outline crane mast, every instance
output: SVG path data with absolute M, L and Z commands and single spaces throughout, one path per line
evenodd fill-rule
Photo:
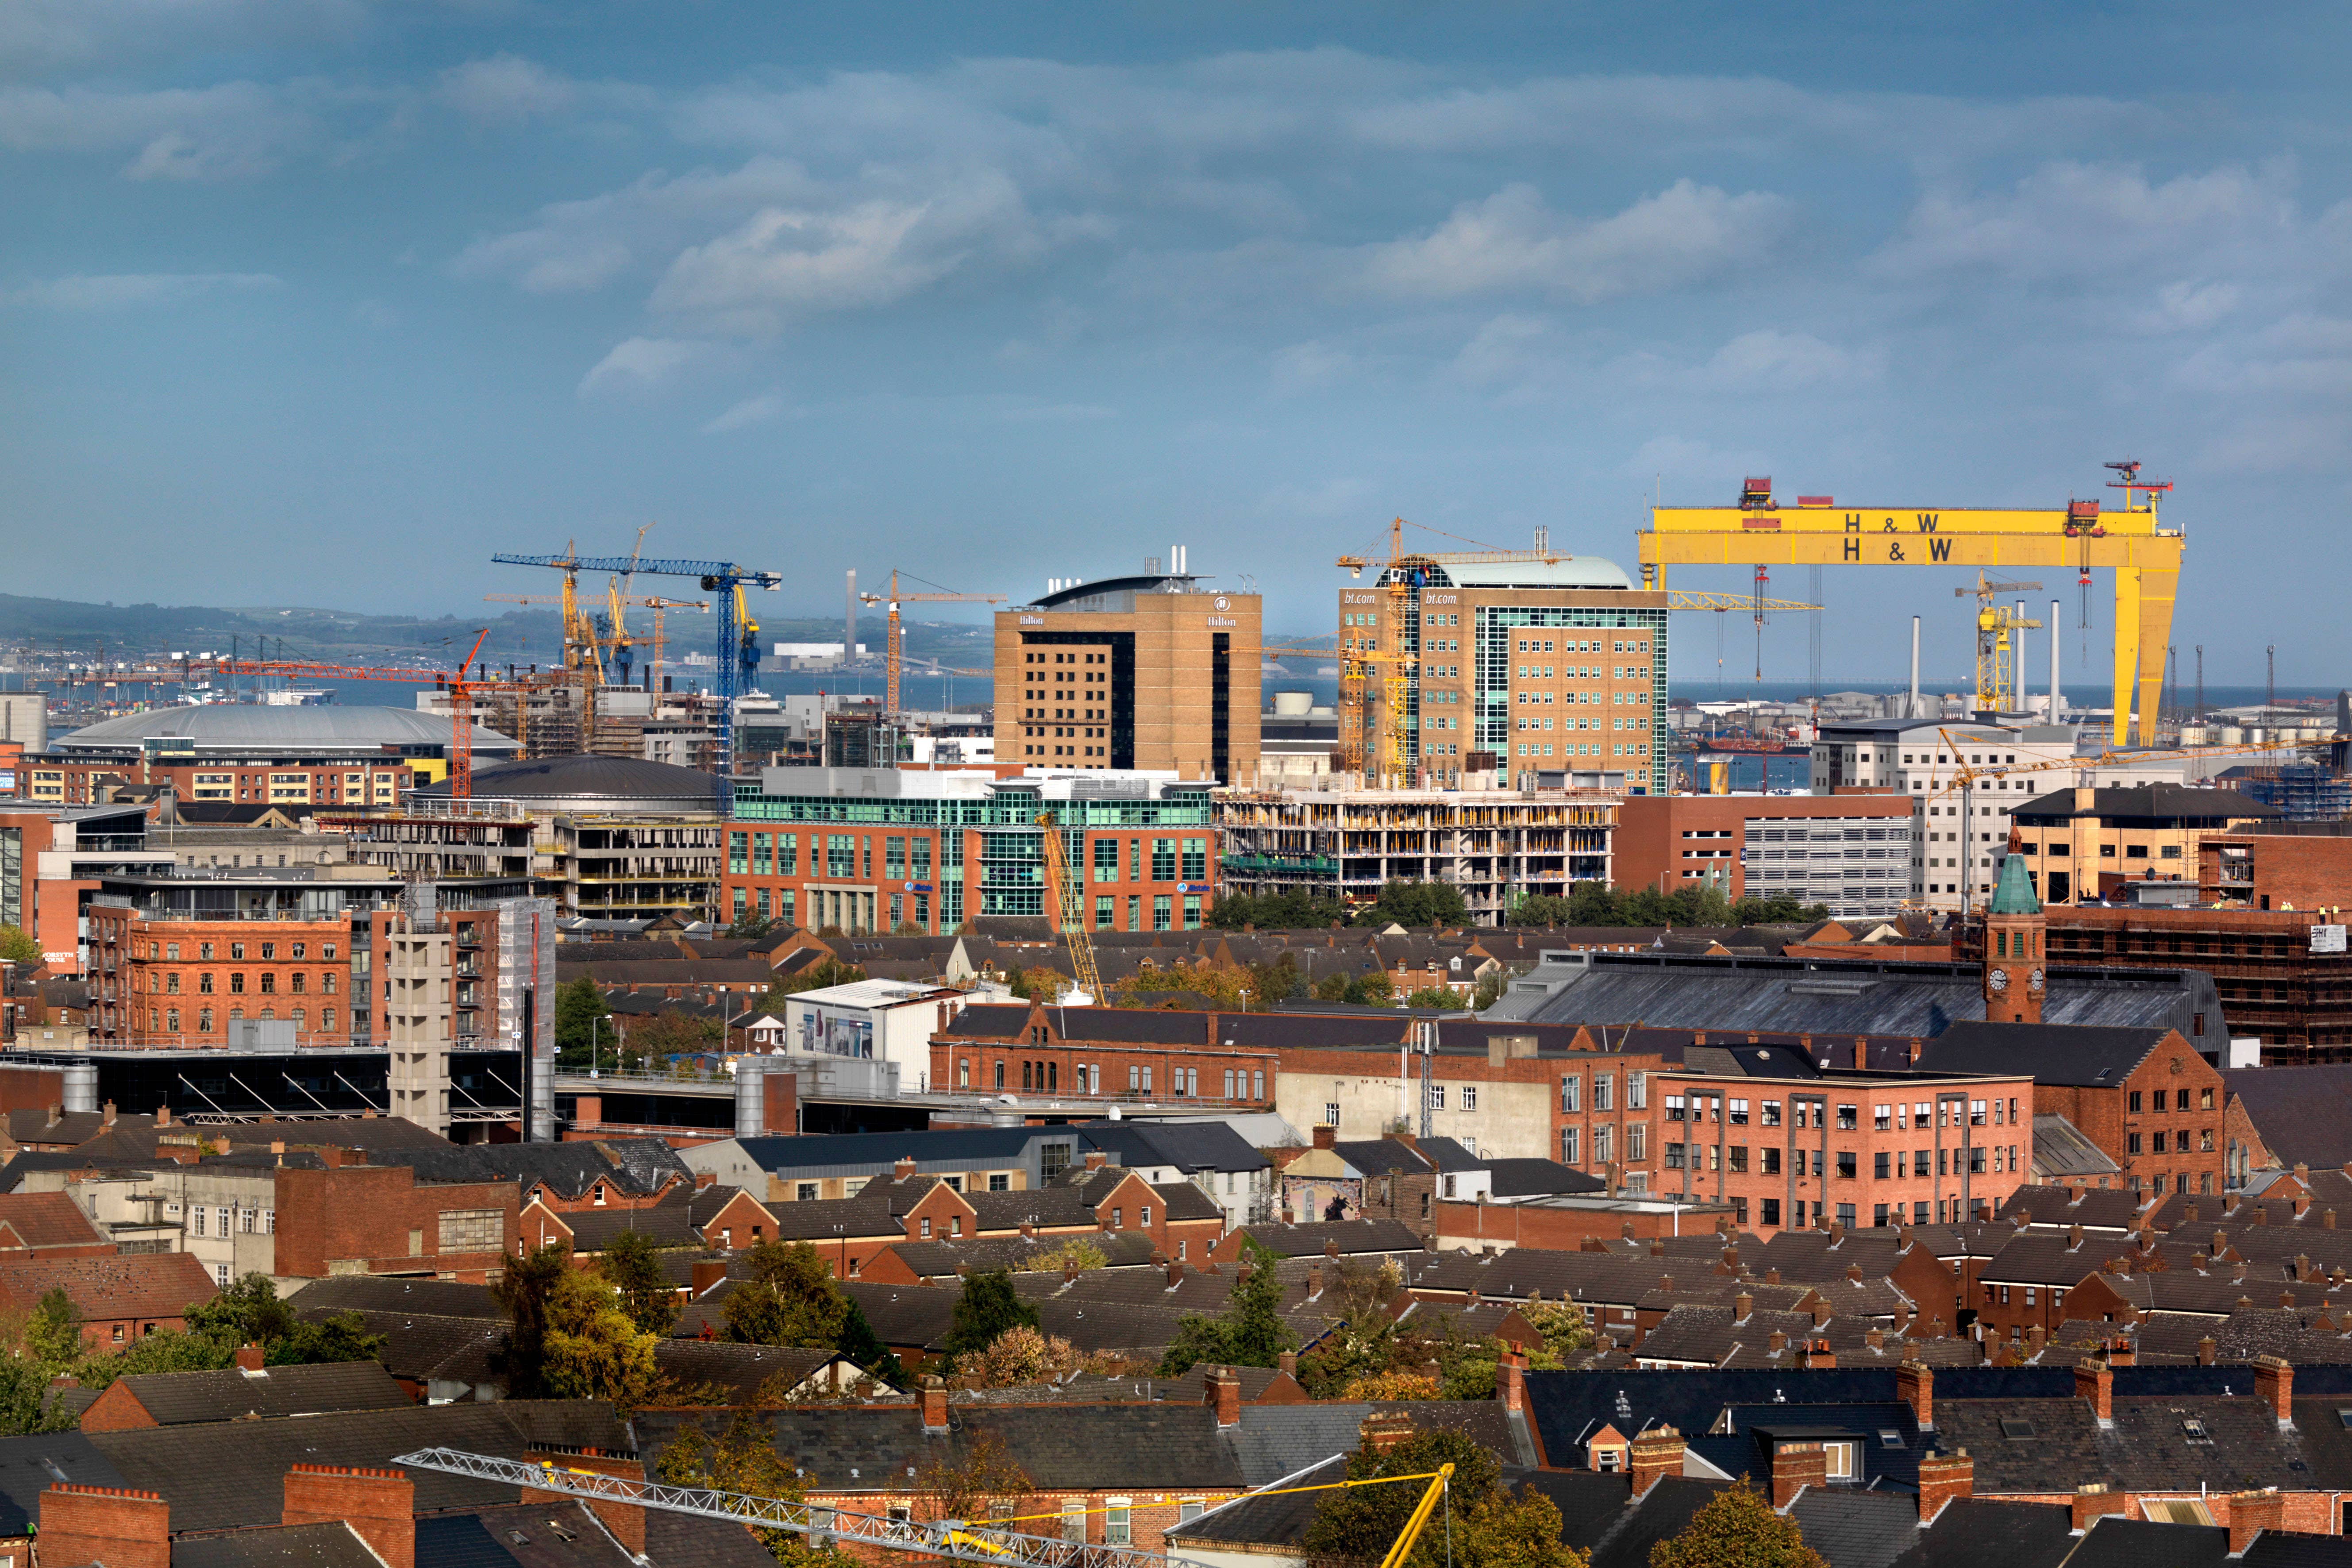
M 1060 827 L 1053 812 L 1045 812 L 1037 816 L 1047 889 L 1055 906 L 1077 985 L 1097 1004 L 1103 1000 L 1101 983 L 1090 938 L 1086 928 L 1083 890 L 1068 867 Z

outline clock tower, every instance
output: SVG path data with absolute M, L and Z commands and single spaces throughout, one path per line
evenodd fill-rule
M 2040 1023 L 2046 988 L 2045 918 L 2022 855 L 2009 854 L 1986 918 L 1982 981 L 1985 1012 L 1988 1022 Z

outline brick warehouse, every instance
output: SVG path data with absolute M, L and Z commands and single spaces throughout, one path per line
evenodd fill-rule
M 766 768 L 757 790 L 739 785 L 720 893 L 722 919 L 754 914 L 816 930 L 950 932 L 973 916 L 1035 916 L 1046 913 L 1040 816 L 1051 813 L 1063 835 L 1066 864 L 1080 882 L 1089 926 L 1105 931 L 1199 929 L 1220 875 L 1209 787 L 1157 774 L 1061 773 L 999 779 L 989 773 L 800 768 Z
M 1015 1005 L 972 1005 L 944 1020 L 930 1043 L 930 1083 L 961 1091 L 1046 1093 L 1067 1097 L 1182 1104 L 1195 1101 L 1251 1109 L 1266 1108 L 1281 1069 L 1281 1053 L 1269 1041 L 1284 1033 L 1278 1016 L 1095 1007 L 1069 1009 L 1033 1003 Z
M 229 1024 L 243 1018 L 290 1022 L 297 1045 L 343 1044 L 351 1036 L 352 928 L 350 921 L 162 921 L 110 902 L 94 901 L 89 910 L 93 942 L 103 955 L 110 947 L 121 952 L 125 994 L 119 1029 L 102 1030 L 101 1038 L 136 1045 L 215 1045 L 226 1042 Z
M 278 1170 L 277 1269 L 283 1275 L 320 1278 L 344 1273 L 429 1273 L 477 1283 L 503 1268 L 520 1237 L 518 1187 L 511 1180 L 439 1182 L 423 1180 L 407 1165 L 366 1166 L 337 1163 L 317 1170 L 287 1167 Z

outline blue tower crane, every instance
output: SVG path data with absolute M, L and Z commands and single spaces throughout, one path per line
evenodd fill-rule
M 755 634 L 739 615 L 740 589 L 746 584 L 772 590 L 781 587 L 781 574 L 744 569 L 730 563 L 676 559 L 579 558 L 571 555 L 498 553 L 491 558 L 497 563 L 557 568 L 572 571 L 697 578 L 702 590 L 716 596 L 717 627 L 718 763 L 717 806 L 721 819 L 732 816 L 733 705 L 758 665 Z

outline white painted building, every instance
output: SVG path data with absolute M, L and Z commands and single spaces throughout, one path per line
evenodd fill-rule
M 787 1054 L 887 1062 L 898 1067 L 902 1091 L 927 1089 L 931 1038 L 940 1025 L 942 1005 L 958 1013 L 979 993 L 888 980 L 868 980 L 795 994 L 784 999 L 781 1049 Z

